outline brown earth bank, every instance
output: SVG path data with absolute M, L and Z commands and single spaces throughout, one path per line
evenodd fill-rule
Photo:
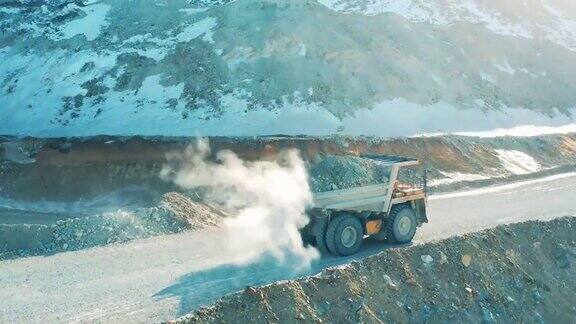
M 187 146 L 195 142 L 194 138 L 141 137 L 117 137 L 102 136 L 86 138 L 56 138 L 48 139 L 0 137 L 0 196 L 13 199 L 32 200 L 65 200 L 96 196 L 132 185 L 150 188 L 161 193 L 177 190 L 173 185 L 161 180 L 158 175 L 165 164 L 167 153 L 184 150 Z M 443 172 L 453 172 L 484 175 L 490 178 L 518 177 L 504 167 L 495 150 L 511 150 L 521 152 L 533 158 L 544 171 L 576 164 L 576 134 L 529 137 L 511 137 L 483 138 L 455 136 L 404 138 L 348 137 L 337 136 L 325 137 L 249 137 L 243 138 L 221 137 L 209 138 L 213 154 L 224 149 L 232 150 L 242 158 L 250 160 L 272 158 L 282 149 L 291 148 L 299 149 L 303 158 L 310 161 L 323 154 L 347 155 L 360 155 L 366 153 L 393 154 L 413 156 L 422 159 L 430 170 L 431 179 L 444 178 Z
M 393 248 L 343 267 L 329 268 L 316 276 L 281 282 L 261 287 L 248 287 L 242 292 L 226 296 L 209 308 L 202 308 L 194 313 L 174 321 L 174 323 L 271 323 L 324 322 L 335 323 L 430 322 L 434 323 L 457 322 L 529 322 L 574 323 L 576 316 L 576 241 L 576 217 L 566 217 L 546 222 L 534 221 L 502 226 L 476 233 L 425 244 L 401 248 Z

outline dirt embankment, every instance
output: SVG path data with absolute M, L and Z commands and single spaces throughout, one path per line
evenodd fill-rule
M 267 323 L 326 322 L 330 323 L 357 322 L 377 323 L 390 322 L 534 322 L 572 323 L 576 317 L 576 282 L 573 278 L 576 274 L 576 218 L 568 217 L 546 222 L 529 222 L 503 226 L 477 233 L 432 243 L 404 248 L 391 249 L 343 267 L 327 269 L 317 276 L 272 284 L 264 287 L 248 287 L 242 292 L 225 297 L 210 308 L 205 308 L 176 321 L 180 323 L 242 322 Z
M 71 218 L 58 221 L 54 224 L 0 224 L 0 260 L 37 255 L 47 255 L 55 253 L 78 250 L 92 247 L 125 242 L 137 239 L 180 232 L 187 229 L 192 230 L 199 230 L 219 226 L 227 214 L 207 204 L 192 199 L 186 195 L 174 192 L 166 193 L 160 203 L 156 206 L 125 211 L 106 212 L 85 217 Z
M 5 137 L 0 139 L 0 196 L 13 199 L 32 200 L 65 200 L 92 197 L 133 185 L 165 192 L 177 190 L 173 185 L 161 180 L 158 175 L 166 162 L 166 152 L 181 151 L 194 142 L 194 138 L 108 137 L 57 139 L 18 139 Z M 248 160 L 272 158 L 283 148 L 298 148 L 304 159 L 310 161 L 323 154 L 344 155 L 360 155 L 364 153 L 395 154 L 417 157 L 424 161 L 430 170 L 430 179 L 448 179 L 463 174 L 480 176 L 481 179 L 497 177 L 522 177 L 525 172 L 550 172 L 550 168 L 564 166 L 564 171 L 571 170 L 576 162 L 576 134 L 516 138 L 512 137 L 484 138 L 449 136 L 391 139 L 367 137 L 273 137 L 251 138 L 210 138 L 213 153 L 227 148 Z M 501 151 L 512 152 L 511 157 L 498 155 Z

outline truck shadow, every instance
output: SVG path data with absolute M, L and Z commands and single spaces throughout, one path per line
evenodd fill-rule
M 292 279 L 312 273 L 310 267 L 298 270 L 295 266 L 299 261 L 290 256 L 281 261 L 269 254 L 265 254 L 253 263 L 246 265 L 227 264 L 201 271 L 190 273 L 180 277 L 177 282 L 153 295 L 154 299 L 179 298 L 179 306 L 177 316 L 183 316 L 203 306 L 207 306 L 225 295 L 243 290 L 248 287 L 265 285 L 276 281 Z
M 296 266 L 302 262 L 297 256 L 288 254 L 282 262 L 270 254 L 264 254 L 258 260 L 246 265 L 227 264 L 200 271 L 192 272 L 182 276 L 172 285 L 165 288 L 153 295 L 156 300 L 175 298 L 179 299 L 178 317 L 188 314 L 204 306 L 209 306 L 223 296 L 240 291 L 251 286 L 261 286 L 281 280 L 288 280 L 319 273 L 325 268 L 347 264 L 355 260 L 364 258 L 390 248 L 407 246 L 410 244 L 402 245 L 395 245 L 366 240 L 358 253 L 352 256 L 344 257 L 338 257 L 331 255 L 323 255 L 320 259 L 313 261 L 309 267 L 303 269 Z
M 360 250 L 355 254 L 350 256 L 342 257 L 338 257 L 331 254 L 323 254 L 321 260 L 313 264 L 313 270 L 312 272 L 316 273 L 320 272 L 325 268 L 347 264 L 355 260 L 363 259 L 372 255 L 375 255 L 385 250 L 393 248 L 400 248 L 410 246 L 412 245 L 412 243 L 402 244 L 396 244 L 381 242 L 369 238 L 365 239 Z

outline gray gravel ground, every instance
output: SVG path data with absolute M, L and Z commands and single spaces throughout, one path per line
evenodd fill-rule
M 240 267 L 231 264 L 242 259 L 242 255 L 226 255 L 218 252 L 222 243 L 219 230 L 190 232 L 133 241 L 126 244 L 100 247 L 50 256 L 34 257 L 0 262 L 0 298 L 3 302 L 0 308 L 0 319 L 7 322 L 127 321 L 134 322 L 148 322 L 172 319 L 190 312 L 202 305 L 208 305 L 225 294 L 240 290 L 249 285 L 257 285 L 317 272 L 326 267 L 340 265 L 379 252 L 388 246 L 368 242 L 355 258 L 324 257 L 315 263 L 310 271 L 298 273 L 281 263 L 265 257 L 259 262 Z M 545 179 L 532 180 L 522 183 L 432 197 L 429 210 L 430 223 L 421 228 L 415 240 L 417 244 L 499 225 L 533 219 L 547 219 L 576 214 L 576 205 L 573 199 L 576 195 L 576 174 L 569 174 Z

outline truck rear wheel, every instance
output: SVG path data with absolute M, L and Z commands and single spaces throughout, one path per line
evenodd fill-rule
M 312 230 L 315 241 L 315 247 L 319 250 L 321 254 L 326 254 L 331 251 L 329 251 L 326 244 L 326 235 L 328 224 L 328 218 L 318 218 L 313 226 Z
M 326 244 L 329 251 L 338 256 L 346 256 L 354 254 L 360 249 L 363 240 L 364 232 L 362 222 L 357 218 L 351 215 L 342 215 L 332 220 L 328 225 L 326 236 Z
M 386 236 L 390 241 L 398 243 L 408 243 L 413 239 L 418 225 L 416 215 L 413 209 L 408 205 L 401 204 L 393 206 L 387 220 L 386 231 Z

